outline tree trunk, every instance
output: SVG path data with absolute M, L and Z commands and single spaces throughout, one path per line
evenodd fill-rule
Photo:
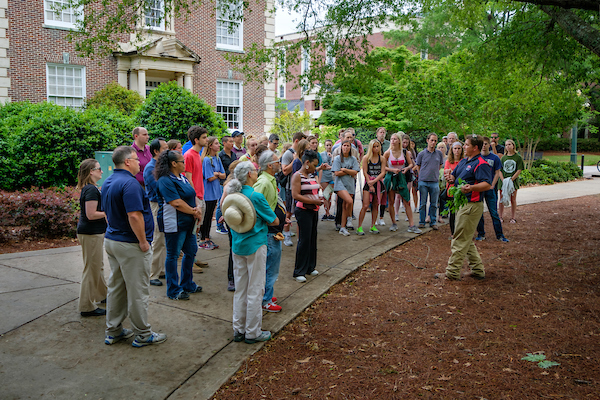
M 539 7 L 547 14 L 569 35 L 575 39 L 575 40 L 598 56 L 600 56 L 600 32 L 574 13 L 568 10 L 545 5 Z M 598 5 L 596 9 L 598 11 Z

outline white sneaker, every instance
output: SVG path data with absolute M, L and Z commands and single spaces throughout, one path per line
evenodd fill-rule
M 408 217 L 405 217 L 405 221 L 409 221 Z
M 297 282 L 304 283 L 308 280 L 303 276 L 298 276 L 294 278 Z
M 341 234 L 345 236 L 349 236 L 350 234 L 346 228 L 344 227 L 342 227 L 339 232 Z
M 392 224 L 391 228 L 390 226 L 390 231 L 395 232 L 399 229 L 398 228 L 396 224 Z
M 347 220 L 346 228 L 353 228 L 352 219 L 351 217 L 348 217 Z
M 385 226 L 386 225 L 384 220 L 382 217 L 379 221 L 379 225 L 381 226 Z
M 375 227 L 376 226 L 380 225 L 379 220 L 380 219 L 376 219 L 375 223 Z
M 287 233 L 288 234 L 284 233 L 284 239 L 283 244 L 288 247 L 293 246 L 293 243 L 291 239 L 291 234 Z
M 316 270 L 313 270 L 310 274 L 312 276 L 316 276 L 320 273 Z
M 399 216 L 397 213 L 395 216 L 395 221 L 399 221 Z

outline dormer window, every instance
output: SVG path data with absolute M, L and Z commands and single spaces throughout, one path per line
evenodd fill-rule
M 165 8 L 163 0 L 149 0 L 147 3 L 147 7 L 145 11 L 145 25 L 148 29 L 165 31 Z

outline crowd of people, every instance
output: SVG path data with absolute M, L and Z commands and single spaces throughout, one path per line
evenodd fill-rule
M 460 270 L 466 256 L 473 278 L 485 278 L 485 270 L 472 239 L 485 240 L 483 201 L 487 203 L 497 240 L 508 242 L 502 231 L 504 205 L 511 205 L 511 223 L 516 223 L 516 195 L 523 164 L 512 140 L 507 140 L 504 147 L 498 144 L 498 134 L 487 137 L 468 135 L 462 144 L 453 131 L 438 142 L 438 136 L 431 132 L 426 139 L 426 147 L 418 153 L 411 138 L 403 132 L 391 133 L 388 141 L 386 128 L 380 128 L 366 146 L 358 140 L 354 128 L 341 129 L 337 141 L 326 139 L 319 153 L 319 138 L 299 132 L 293 134 L 292 143 L 281 145 L 278 135 L 256 137 L 237 131 L 221 138 L 209 137 L 206 128 L 194 125 L 187 131 L 187 143 L 158 137 L 150 142 L 148 130 L 140 126 L 133 130 L 133 145 L 115 148 L 112 158 L 115 169 L 99 189 L 97 185 L 103 173 L 97 160 L 87 159 L 81 163 L 78 176 L 81 212 L 77 230 L 84 261 L 79 308 L 82 317 L 106 316 L 106 345 L 135 336 L 132 346 L 139 347 L 165 342 L 167 335 L 153 332 L 147 320 L 149 285 L 162 286 L 166 280 L 166 298 L 180 302 L 203 290 L 194 280 L 194 275 L 209 265 L 198 257 L 199 249 L 209 251 L 219 247 L 211 239 L 212 219 L 216 219 L 216 232 L 229 237 L 228 290 L 234 291 L 233 308 L 234 341 L 256 342 L 269 340 L 272 333 L 262 330 L 262 312 L 281 312 L 273 287 L 278 278 L 283 245 L 294 247 L 292 237 L 297 235 L 295 263 L 292 277 L 301 284 L 317 274 L 318 224 L 335 220 L 335 230 L 346 237 L 354 230 L 357 235 L 380 234 L 388 211 L 391 232 L 397 232 L 400 214 L 404 213 L 409 233 L 420 234 L 427 223 L 434 231 L 447 215 L 452 233 L 451 256 L 443 279 L 460 279 Z M 451 187 L 458 184 L 469 202 L 458 211 L 449 208 Z M 111 273 L 107 284 L 103 271 L 103 246 L 108 257 Z M 354 227 L 354 202 L 359 202 L 358 227 Z M 129 315 L 133 330 L 123 328 L 122 323 Z M 98 303 L 106 303 L 106 309 L 98 307 Z M 412 213 L 418 213 L 418 225 Z

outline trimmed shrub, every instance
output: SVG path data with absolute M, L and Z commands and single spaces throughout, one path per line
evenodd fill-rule
M 183 143 L 187 142 L 187 130 L 194 125 L 204 126 L 209 132 L 209 136 L 222 137 L 227 131 L 227 127 L 221 116 L 216 113 L 210 105 L 188 90 L 179 86 L 174 82 L 160 84 L 157 89 L 153 90 L 137 113 L 137 119 L 138 125 L 146 127 L 152 137 L 162 136 L 167 139 L 179 139 Z
M 75 237 L 79 211 L 78 192 L 72 187 L 62 189 L 55 188 L 42 190 L 35 188 L 29 191 L 17 192 L 10 192 L 0 191 L 0 225 L 2 229 L 0 233 L 0 240 L 6 241 L 10 237 L 15 235 L 8 231 L 9 227 L 30 227 L 28 232 L 18 231 L 24 233 L 28 237 L 44 237 L 51 238 L 68 236 Z
M 0 133 L 0 189 L 11 190 L 32 187 L 42 187 L 74 185 L 79 164 L 82 159 L 94 157 L 94 151 L 114 149 L 118 145 L 131 143 L 131 131 L 134 126 L 134 119 L 118 111 L 104 107 L 89 109 L 82 112 L 48 103 L 31 104 L 27 103 L 11 103 L 0 108 Z
M 536 149 L 538 151 L 560 151 L 571 152 L 571 138 L 563 138 L 551 137 L 549 138 L 545 138 L 540 141 Z M 600 141 L 597 139 L 577 139 L 577 150 L 579 153 L 584 152 L 600 152 Z
M 583 174 L 580 168 L 572 163 L 566 163 L 554 162 L 546 160 L 538 160 L 534 161 L 531 169 L 522 171 L 519 177 L 522 185 L 535 184 L 543 184 L 541 185 L 552 184 L 558 182 L 564 182 L 581 178 Z
M 105 88 L 97 92 L 86 101 L 86 108 L 97 108 L 106 107 L 117 110 L 124 114 L 131 115 L 142 105 L 144 100 L 140 94 L 134 91 L 125 88 L 115 82 L 113 82 L 108 84 Z

